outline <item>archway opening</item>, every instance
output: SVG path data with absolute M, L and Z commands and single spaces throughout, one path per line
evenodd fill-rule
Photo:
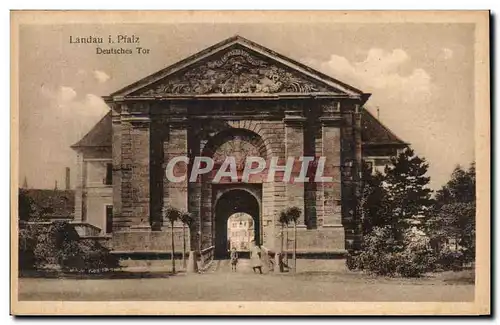
M 228 239 L 228 246 L 230 251 L 234 249 L 240 253 L 245 252 L 249 252 L 251 247 L 251 241 L 254 241 L 255 231 L 253 217 L 247 213 L 242 212 L 238 212 L 231 215 L 228 219 L 227 227 Z
M 233 189 L 226 192 L 216 201 L 215 212 L 215 252 L 216 258 L 228 258 L 231 246 L 228 228 L 231 224 L 229 222 L 229 218 L 236 214 L 245 215 L 249 216 L 252 220 L 253 234 L 250 238 L 255 240 L 257 243 L 261 243 L 260 234 L 260 206 L 258 200 L 248 191 L 241 189 Z

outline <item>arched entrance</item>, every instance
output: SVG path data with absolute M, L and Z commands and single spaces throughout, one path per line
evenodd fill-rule
M 228 257 L 228 236 L 227 232 L 228 224 L 228 220 L 230 216 L 240 212 L 246 213 L 253 218 L 254 226 L 254 238 L 257 243 L 261 243 L 260 214 L 260 204 L 258 200 L 251 192 L 241 188 L 234 188 L 223 192 L 215 201 L 215 254 L 216 258 L 224 258 Z

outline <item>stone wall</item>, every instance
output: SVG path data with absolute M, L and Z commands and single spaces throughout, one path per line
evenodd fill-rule
M 166 228 L 161 231 L 148 231 L 150 230 L 143 231 L 135 230 L 117 232 L 112 235 L 112 247 L 114 252 L 124 253 L 143 252 L 171 252 L 171 234 L 170 229 Z M 174 246 L 176 252 L 182 252 L 183 248 L 183 234 L 182 227 L 174 227 Z M 189 251 L 190 234 L 188 230 L 186 230 L 186 241 L 187 251 Z

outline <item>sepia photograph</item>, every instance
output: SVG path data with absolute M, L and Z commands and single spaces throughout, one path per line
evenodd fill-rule
M 12 166 L 11 203 L 11 313 L 15 315 L 384 315 L 488 315 L 490 311 L 490 146 L 489 11 L 370 12 L 202 11 L 11 11 Z

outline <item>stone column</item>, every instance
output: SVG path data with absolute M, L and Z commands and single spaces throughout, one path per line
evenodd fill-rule
M 128 116 L 122 118 L 122 122 L 129 123 L 129 136 L 122 139 L 122 155 L 123 163 L 127 165 L 130 169 L 126 176 L 122 175 L 123 178 L 122 183 L 128 183 L 127 188 L 127 193 L 123 193 L 123 184 L 122 187 L 122 198 L 126 195 L 131 204 L 129 207 L 131 221 L 131 228 L 137 229 L 150 230 L 150 127 L 150 120 L 148 107 L 143 104 L 133 105 Z
M 318 227 L 322 227 L 324 220 L 324 190 L 323 183 L 319 182 L 315 183 L 316 187 L 316 191 L 315 195 L 316 201 L 315 200 L 316 216 L 317 220 L 316 221 Z M 315 138 L 315 157 L 320 157 L 323 153 L 323 132 L 321 123 L 316 123 Z
M 113 201 L 113 232 L 123 227 L 123 225 L 121 222 L 121 214 L 122 216 L 121 207 L 121 160 L 121 120 L 120 113 L 112 106 L 112 156 L 113 172 L 112 176 L 113 184 L 113 192 L 112 197 Z
M 323 192 L 324 206 L 323 227 L 333 226 L 337 227 L 342 225 L 341 208 L 341 175 L 340 171 L 341 163 L 341 117 L 338 103 L 323 107 L 323 114 L 320 118 L 322 133 L 322 156 L 326 158 L 324 169 L 324 177 L 332 177 L 333 181 L 323 183 Z
M 287 110 L 285 113 L 284 124 L 285 122 L 285 159 L 284 164 L 289 157 L 295 157 L 295 167 L 292 172 L 291 177 L 291 181 L 286 184 L 287 207 L 296 206 L 302 211 L 301 216 L 297 223 L 298 226 L 305 227 L 304 217 L 305 213 L 304 196 L 305 193 L 304 188 L 304 183 L 297 183 L 293 182 L 294 178 L 299 176 L 300 172 L 299 158 L 304 155 L 304 124 L 305 120 L 301 109 L 294 110 Z
M 176 117 L 169 120 L 169 132 L 167 140 L 164 144 L 164 166 L 166 167 L 168 163 L 172 158 L 180 156 L 188 156 L 188 141 L 187 118 Z M 165 179 L 164 208 L 169 205 L 183 211 L 188 211 L 188 164 L 183 162 L 179 162 L 174 166 L 176 173 L 186 174 L 184 181 L 180 182 L 170 182 Z M 167 220 L 163 220 L 164 226 L 169 224 Z M 178 224 L 178 226 L 181 226 L 180 220 Z
M 354 145 L 355 153 L 354 151 L 355 161 L 354 190 L 355 195 L 354 200 L 355 204 L 354 215 L 354 222 L 355 226 L 354 229 L 353 248 L 358 249 L 361 247 L 362 237 L 363 232 L 362 225 L 363 218 L 361 206 L 360 207 L 362 192 L 363 172 L 362 149 L 362 141 L 361 134 L 362 130 L 360 105 L 356 105 L 354 115 Z
M 194 219 L 190 233 L 190 246 L 192 251 L 198 251 L 200 247 L 202 227 L 201 205 L 202 189 L 202 184 L 201 180 L 197 180 L 196 182 L 188 183 L 188 208 Z M 201 151 L 205 140 L 200 140 L 199 135 L 195 136 L 190 136 L 188 131 L 189 140 L 188 143 L 188 149 L 190 150 L 191 154 L 190 160 L 193 161 L 194 157 L 201 155 Z M 195 128 L 193 133 L 195 133 L 198 128 Z M 187 170 L 191 171 L 192 166 Z
M 356 177 L 355 179 L 357 187 L 359 187 L 359 182 L 361 181 L 363 172 L 362 165 L 362 141 L 361 134 L 362 130 L 361 121 L 361 113 L 359 105 L 355 105 L 354 122 L 354 131 L 355 151 L 356 173 Z

